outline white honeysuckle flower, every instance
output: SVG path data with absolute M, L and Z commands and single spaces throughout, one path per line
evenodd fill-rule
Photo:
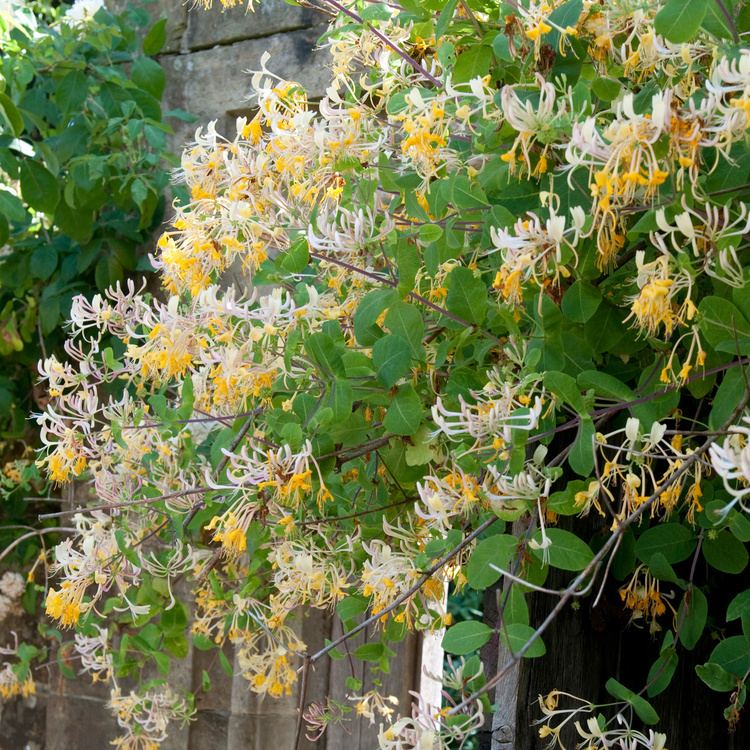
M 734 287 L 741 287 L 745 285 L 744 267 L 738 256 L 739 249 L 750 229 L 750 216 L 747 205 L 743 203 L 737 204 L 728 203 L 722 206 L 706 202 L 696 207 L 688 206 L 683 196 L 683 211 L 675 216 L 673 225 L 667 221 L 664 209 L 658 209 L 655 217 L 659 231 L 650 233 L 651 242 L 665 254 L 673 252 L 678 255 L 685 252 L 685 239 L 693 252 L 693 258 L 697 260 L 705 273 Z
M 71 27 L 76 27 L 84 25 L 92 20 L 94 15 L 101 9 L 106 7 L 103 0 L 76 0 L 62 18 L 62 22 Z
M 459 394 L 459 411 L 453 411 L 446 408 L 439 396 L 432 408 L 432 418 L 438 428 L 436 433 L 442 433 L 451 439 L 460 440 L 467 436 L 471 437 L 478 441 L 489 438 L 501 439 L 505 445 L 510 443 L 513 430 L 531 431 L 536 428 L 542 409 L 542 399 L 537 395 L 529 406 L 512 401 L 488 399 L 475 404 L 469 404 Z
M 629 417 L 626 422 L 625 433 L 627 440 L 634 445 L 640 436 L 640 420 L 636 417 Z
M 730 506 L 739 503 L 743 510 L 747 510 L 744 500 L 750 493 L 750 428 L 738 424 L 731 426 L 728 430 L 728 435 L 720 442 L 715 442 L 710 445 L 709 450 L 712 465 L 717 474 L 722 478 L 725 489 L 734 499 Z M 750 424 L 750 417 L 744 416 L 742 421 L 746 424 Z

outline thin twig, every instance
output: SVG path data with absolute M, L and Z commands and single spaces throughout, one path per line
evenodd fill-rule
M 443 88 L 442 82 L 425 69 L 422 65 L 371 24 L 365 22 L 363 18 L 353 11 L 347 8 L 336 0 L 318 0 L 321 2 L 325 2 L 351 18 L 356 22 L 365 26 L 379 39 L 410 65 L 415 71 L 419 73 L 439 89 Z
M 225 422 L 228 420 L 232 420 L 243 417 L 254 417 L 261 413 L 263 409 L 259 407 L 249 412 L 243 412 L 235 414 L 225 415 L 209 415 L 205 417 L 197 417 L 186 419 L 180 419 L 169 422 L 154 422 L 137 425 L 126 425 L 121 428 L 124 430 L 135 430 L 168 426 L 175 424 L 184 424 L 214 422 Z
M 303 713 L 304 704 L 307 690 L 307 679 L 310 666 L 310 661 L 305 656 L 302 669 L 302 673 L 300 681 L 299 696 L 297 710 L 297 714 L 295 741 L 293 746 L 294 750 L 298 750 L 302 735 Z
M 497 521 L 498 517 L 491 517 L 481 524 L 468 535 L 455 547 L 447 553 L 429 568 L 425 572 L 415 584 L 402 594 L 389 605 L 331 642 L 311 656 L 309 662 L 313 663 L 338 646 L 397 608 L 420 590 L 425 583 L 431 579 L 433 575 L 452 559 L 482 533 Z
M 0 562 L 14 549 L 24 541 L 35 536 L 39 536 L 51 533 L 75 533 L 77 529 L 69 527 L 48 527 L 31 531 L 17 538 L 0 553 Z
M 738 29 L 734 19 L 723 1 L 724 0 L 716 0 L 717 5 L 727 24 L 729 30 L 732 35 L 733 41 L 736 45 L 740 41 Z
M 61 517 L 78 513 L 88 513 L 94 511 L 103 510 L 118 509 L 154 503 L 161 501 L 189 495 L 211 492 L 213 488 L 207 487 L 194 487 L 150 498 L 144 498 L 128 502 L 116 503 L 109 503 L 91 507 L 81 507 L 52 513 L 42 514 L 38 515 L 39 520 Z
M 407 296 L 412 299 L 471 330 L 475 331 L 498 344 L 503 345 L 503 341 L 492 333 L 432 302 L 414 291 L 410 291 Z M 387 286 L 398 288 L 398 283 L 383 277 L 376 273 L 363 269 L 331 256 L 310 251 L 310 256 L 315 259 L 334 264 Z
M 391 508 L 398 507 L 416 500 L 416 498 L 409 497 L 392 503 L 343 515 L 335 516 L 330 516 L 298 522 L 295 526 L 312 526 L 323 523 L 329 523 L 337 521 L 346 520 L 386 510 Z

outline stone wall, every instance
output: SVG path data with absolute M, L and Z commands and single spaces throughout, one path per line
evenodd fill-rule
M 234 118 L 252 109 L 249 101 L 251 72 L 260 68 L 260 59 L 264 52 L 270 52 L 269 69 L 275 74 L 302 84 L 314 100 L 324 95 L 329 79 L 325 51 L 315 50 L 316 42 L 325 29 L 320 14 L 308 9 L 287 5 L 281 0 L 261 0 L 254 12 L 246 13 L 242 5 L 222 12 L 217 1 L 211 11 L 193 10 L 181 0 L 159 0 L 157 5 L 168 18 L 168 41 L 159 59 L 166 71 L 165 109 L 182 108 L 199 118 L 195 124 L 189 125 L 173 122 L 178 143 L 189 139 L 195 127 L 210 120 L 217 120 L 217 129 L 233 135 Z
M 303 85 L 312 99 L 323 97 L 329 77 L 324 52 L 313 48 L 326 26 L 314 11 L 284 4 L 283 0 L 261 0 L 255 12 L 246 14 L 242 6 L 222 13 L 218 0 L 211 11 L 193 10 L 181 0 L 107 0 L 108 7 L 122 9 L 129 4 L 143 5 L 154 19 L 162 15 L 168 19 L 168 41 L 159 59 L 166 72 L 165 109 L 181 108 L 198 117 L 192 125 L 173 120 L 175 135 L 170 146 L 175 153 L 191 138 L 196 127 L 217 119 L 217 129 L 233 137 L 235 116 L 252 111 L 249 97 L 251 72 L 258 69 L 263 52 L 270 52 L 269 70 Z M 161 750 L 293 750 L 297 724 L 297 694 L 285 700 L 258 700 L 242 677 L 225 675 L 216 653 L 191 650 L 185 659 L 174 665 L 168 681 L 176 688 L 193 689 L 197 695 L 197 716 L 188 727 L 171 727 Z M 52 664 L 36 698 L 0 706 L 0 750 L 106 750 L 119 731 L 107 708 L 108 690 L 85 679 L 71 681 L 63 678 Z M 420 644 L 416 638 L 406 638 L 392 662 L 393 673 L 382 676 L 382 691 L 399 696 L 404 707 L 410 704 L 409 692 L 419 685 Z M 345 685 L 347 676 L 364 677 L 362 663 L 323 660 L 309 676 L 306 701 L 323 700 L 328 695 L 343 701 L 347 692 Z M 300 750 L 315 748 L 330 750 L 375 750 L 377 728 L 360 719 L 344 730 L 336 727 L 316 745 L 302 739 Z M 299 622 L 303 638 L 314 651 L 327 639 L 338 635 L 330 617 L 318 612 L 308 612 Z M 211 679 L 211 689 L 205 693 L 200 689 L 205 669 Z M 438 652 L 431 673 L 439 673 L 443 654 Z M 362 642 L 361 638 L 351 643 L 351 649 Z M 373 687 L 366 679 L 363 690 Z

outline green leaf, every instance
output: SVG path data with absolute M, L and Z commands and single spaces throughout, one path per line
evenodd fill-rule
M 696 544 L 694 532 L 689 528 L 678 523 L 661 523 L 643 532 L 636 542 L 636 555 L 642 562 L 649 564 L 652 555 L 660 552 L 670 564 L 678 563 L 688 558 L 692 553 Z
M 733 598 L 728 607 L 726 618 L 728 622 L 741 618 L 750 616 L 750 588 L 740 593 Z
M 727 22 L 727 20 L 719 7 L 719 3 L 715 1 L 709 2 L 707 6 L 707 11 L 702 23 L 702 27 L 710 33 L 720 38 L 727 39 L 732 39 L 732 30 Z M 726 7 L 729 11 L 730 17 L 734 15 L 733 0 L 726 0 Z
M 745 390 L 745 374 L 740 367 L 735 367 L 725 373 L 713 399 L 708 421 L 710 429 L 717 430 L 723 427 L 734 411 Z
M 546 535 L 552 543 L 545 549 L 531 549 L 531 553 L 541 561 L 546 556 L 551 566 L 563 570 L 578 572 L 584 569 L 593 559 L 594 554 L 588 544 L 571 532 L 556 528 L 547 528 Z M 542 530 L 537 530 L 533 536 L 534 541 L 538 544 L 543 543 Z
M 583 10 L 583 0 L 568 0 L 556 8 L 550 15 L 549 18 L 555 26 L 565 29 L 569 27 L 575 28 Z M 553 28 L 546 40 L 552 49 L 557 49 L 559 42 L 559 32 Z
M 417 272 L 418 272 L 421 265 L 421 259 L 418 250 L 413 244 L 407 242 L 403 242 L 398 244 L 396 253 L 398 276 L 398 291 L 402 296 L 406 296 L 413 290 Z
M 718 664 L 709 662 L 702 665 L 696 665 L 695 670 L 699 678 L 711 689 L 718 692 L 727 692 L 735 689 L 737 685 L 737 678 L 728 672 Z
M 674 583 L 681 586 L 686 586 L 685 582 L 679 578 L 672 567 L 661 552 L 655 552 L 650 558 L 648 566 L 651 573 L 657 580 Z
M 663 651 L 650 668 L 647 679 L 647 695 L 651 698 L 662 693 L 670 684 L 674 675 L 679 660 L 675 648 L 668 648 Z
M 399 300 L 391 306 L 385 318 L 384 325 L 391 333 L 399 336 L 409 342 L 412 355 L 415 359 L 421 359 L 423 355 L 422 343 L 425 331 L 422 315 L 416 306 Z
M 462 267 L 456 267 L 449 275 L 447 281 L 448 292 L 447 299 L 447 307 L 449 311 L 459 316 L 470 323 L 481 325 L 487 315 L 488 303 L 488 294 L 486 286 L 482 280 L 476 278 L 470 269 Z
M 46 280 L 53 274 L 57 267 L 58 259 L 58 254 L 56 248 L 50 245 L 43 245 L 36 248 L 31 255 L 30 269 L 34 277 L 42 280 Z
M 141 561 L 134 549 L 128 544 L 125 536 L 125 532 L 121 529 L 117 529 L 114 533 L 116 543 L 120 551 L 126 559 L 134 565 L 139 566 L 141 565 Z
M 492 49 L 495 56 L 498 60 L 505 62 L 513 62 L 513 57 L 510 51 L 509 39 L 503 30 L 495 35 L 492 41 Z
M 419 227 L 418 233 L 420 241 L 426 244 L 438 241 L 443 237 L 444 231 L 442 227 L 438 224 L 424 224 Z
M 399 300 L 397 292 L 393 289 L 377 289 L 364 296 L 354 315 L 353 323 L 355 336 L 359 344 L 363 346 L 372 346 L 383 333 L 381 328 L 377 326 L 376 322 L 381 313 L 392 304 Z M 399 331 L 392 331 L 398 334 Z
M 0 112 L 8 125 L 10 130 L 14 136 L 18 136 L 22 134 L 24 127 L 23 119 L 19 111 L 11 99 L 5 93 L 0 93 Z
M 561 305 L 562 312 L 572 321 L 578 323 L 585 323 L 594 316 L 602 301 L 602 295 L 598 288 L 585 281 L 579 280 L 574 282 L 564 295 Z
M 577 377 L 577 382 L 580 389 L 583 390 L 593 389 L 597 395 L 624 403 L 637 399 L 632 389 L 617 378 L 607 373 L 595 370 L 588 370 L 580 373 Z
M 359 596 L 348 596 L 338 602 L 336 606 L 336 611 L 340 619 L 344 622 L 355 619 L 365 613 L 368 607 L 368 601 L 365 597 Z
M 580 492 L 586 492 L 591 482 L 582 480 L 573 480 L 566 483 L 564 488 L 559 491 L 552 493 L 549 498 L 547 504 L 548 509 L 560 515 L 577 515 L 581 509 L 576 503 L 576 495 Z
M 142 44 L 143 52 L 147 55 L 156 55 L 162 50 L 166 40 L 166 29 L 167 19 L 163 18 L 156 22 L 149 30 L 145 36 Z
M 469 586 L 478 590 L 486 589 L 497 581 L 502 574 L 490 566 L 494 565 L 507 570 L 512 557 L 518 545 L 516 538 L 507 534 L 500 534 L 491 536 L 479 542 L 472 553 L 467 565 L 466 572 Z
M 585 414 L 587 410 L 585 402 L 580 392 L 576 379 L 565 373 L 554 371 L 550 371 L 545 373 L 543 382 L 546 389 L 574 408 L 579 414 Z
M 451 199 L 454 205 L 458 209 L 485 208 L 490 205 L 482 189 L 477 185 L 472 185 L 468 177 L 464 175 L 455 175 L 452 179 Z
M 594 440 L 596 429 L 593 421 L 590 416 L 585 416 L 581 420 L 575 442 L 568 457 L 568 463 L 571 469 L 576 472 L 579 476 L 586 477 L 592 473 L 594 466 Z
M 0 186 L 0 214 L 4 215 L 10 222 L 23 223 L 27 217 L 27 213 L 21 200 L 14 194 Z
M 444 35 L 448 28 L 453 17 L 458 0 L 448 0 L 448 1 L 440 12 L 435 28 L 435 36 L 436 42 Z
M 616 99 L 622 89 L 622 85 L 619 80 L 604 76 L 599 76 L 593 82 L 591 88 L 594 94 L 601 100 L 606 102 L 610 102 Z
M 500 638 L 504 645 L 511 653 L 516 654 L 521 650 L 535 633 L 535 629 L 523 623 L 513 623 L 500 628 Z M 544 643 L 541 638 L 536 638 L 530 647 L 524 654 L 524 658 L 535 658 L 543 656 L 546 652 L 546 648 Z
M 669 41 L 675 43 L 683 43 L 692 40 L 700 28 L 707 10 L 709 0 L 668 0 L 655 16 L 655 29 L 657 33 L 663 36 Z
M 39 312 L 39 319 L 43 334 L 48 335 L 55 329 L 60 319 L 60 301 L 59 297 L 48 297 L 40 307 Z
M 184 605 L 176 600 L 174 606 L 163 611 L 161 618 L 161 628 L 166 631 L 182 632 L 186 628 L 188 621 L 187 614 Z
M 725 573 L 738 574 L 747 566 L 749 558 L 745 545 L 737 539 L 728 531 L 722 530 L 713 537 L 715 532 L 709 531 L 703 544 L 702 551 L 707 563 L 714 568 Z
M 290 274 L 299 274 L 303 272 L 309 263 L 309 247 L 306 237 L 298 237 L 291 245 L 287 251 L 283 254 L 279 260 L 279 267 Z
M 696 646 L 706 626 L 708 611 L 708 605 L 706 597 L 700 589 L 694 586 L 684 593 L 677 618 L 677 622 L 682 621 L 682 627 L 679 634 L 679 640 L 686 649 L 691 650 Z
M 336 422 L 340 422 L 348 418 L 351 413 L 353 402 L 353 388 L 351 382 L 347 379 L 337 378 L 332 382 L 329 396 L 325 404 L 332 409 L 333 414 L 333 418 Z
M 312 335 L 307 338 L 305 345 L 307 352 L 322 369 L 327 374 L 334 374 L 345 375 L 341 355 L 337 348 L 333 339 L 325 333 L 320 332 Z
M 414 434 L 419 427 L 423 413 L 423 406 L 421 400 L 412 385 L 406 384 L 401 386 L 387 410 L 383 424 L 386 430 L 396 435 L 410 436 Z
M 432 445 L 434 439 L 430 432 L 429 428 L 423 424 L 415 434 L 411 436 L 411 445 L 408 445 L 404 453 L 406 464 L 409 466 L 422 466 L 431 462 L 437 459 L 438 455 L 435 449 Z
M 378 340 L 372 348 L 372 358 L 379 378 L 384 385 L 390 388 L 410 371 L 411 355 L 411 349 L 409 343 L 399 335 L 390 334 Z
M 89 80 L 83 71 L 79 70 L 73 70 L 56 82 L 54 94 L 55 100 L 62 111 L 66 113 L 78 108 L 82 105 L 88 94 L 88 90 Z
M 638 717 L 647 725 L 653 725 L 659 722 L 659 716 L 649 702 L 626 687 L 613 678 L 610 678 L 606 683 L 605 688 L 612 696 L 619 700 L 624 701 L 631 705 Z
M 706 175 L 703 179 L 704 190 L 708 193 L 715 196 L 715 202 L 722 203 L 731 200 L 735 191 L 744 191 L 750 172 L 750 150 L 744 140 L 733 143 L 726 161 Z
M 448 653 L 461 656 L 468 654 L 480 648 L 489 640 L 492 634 L 492 629 L 483 623 L 476 621 L 465 621 L 452 626 L 446 632 L 442 641 L 442 648 Z
M 489 48 L 479 44 L 474 44 L 465 51 L 458 55 L 457 59 L 453 68 L 453 81 L 457 83 L 471 80 L 477 77 L 483 77 L 488 73 L 491 56 Z
M 744 636 L 732 636 L 719 642 L 712 652 L 709 661 L 719 665 L 725 670 L 735 676 L 743 678 L 745 674 L 750 668 L 750 641 Z
M 94 227 L 93 223 L 94 219 L 94 215 L 93 211 L 81 208 L 71 208 L 65 200 L 60 200 L 55 210 L 54 219 L 54 223 L 66 234 L 73 239 L 82 244 L 86 243 L 91 239 Z
M 509 590 L 508 597 L 504 612 L 504 621 L 507 625 L 519 623 L 529 626 L 529 608 L 526 600 L 525 593 L 519 585 L 512 585 Z
M 387 649 L 385 645 L 379 642 L 380 643 L 365 643 L 355 649 L 353 656 L 358 659 L 369 662 L 377 662 L 387 655 Z
M 220 665 L 225 673 L 228 677 L 233 677 L 233 667 L 231 662 L 230 662 L 223 649 L 219 649 L 218 653 Z
M 750 345 L 750 324 L 735 305 L 727 299 L 714 296 L 705 296 L 698 305 L 699 317 L 699 327 L 707 341 L 713 348 L 731 352 L 744 353 L 745 345 Z
M 60 189 L 56 177 L 43 166 L 37 162 L 28 159 L 21 162 L 20 171 L 21 193 L 25 201 L 33 208 L 52 215 L 60 199 Z

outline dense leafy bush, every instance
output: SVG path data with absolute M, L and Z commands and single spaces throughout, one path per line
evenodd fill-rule
M 33 503 L 35 495 L 46 494 L 49 484 L 33 462 L 40 439 L 29 412 L 46 406 L 57 395 L 38 387 L 38 358 L 62 354 L 66 337 L 63 327 L 76 294 L 91 295 L 151 267 L 144 252 L 154 228 L 162 218 L 170 158 L 164 150 L 170 130 L 160 108 L 165 74 L 151 57 L 164 41 L 164 20 L 156 24 L 139 40 L 149 17 L 140 10 L 114 17 L 96 1 L 69 5 L 45 2 L 9 2 L 0 7 L 0 292 L 0 484 L 3 524 L 0 533 L 4 561 L 31 568 L 30 581 L 39 567 L 38 552 L 46 548 L 40 537 L 57 529 L 49 523 L 39 532 L 29 525 L 46 506 Z M 7 697 L 33 689 L 28 665 L 32 658 L 43 655 L 36 645 L 23 644 L 16 650 L 17 661 L 0 672 L 0 694 Z M 9 573 L 0 580 L 0 619 L 13 609 L 23 589 Z M 22 601 L 33 612 L 36 591 L 30 585 Z
M 73 12 L 44 3 L 19 3 L 0 18 L 0 42 L 4 51 L 0 65 L 0 168 L 3 178 L 0 194 L 0 245 L 4 246 L 0 268 L 0 419 L 5 437 L 21 437 L 25 433 L 28 413 L 33 409 L 32 392 L 39 358 L 60 350 L 64 339 L 62 324 L 68 317 L 73 296 L 105 289 L 134 271 L 150 269 L 147 258 L 138 256 L 137 249 L 144 244 L 163 213 L 163 193 L 168 177 L 164 164 L 166 137 L 171 132 L 162 115 L 160 103 L 165 77 L 160 65 L 146 54 L 157 52 L 163 40 L 164 22 L 156 26 L 146 38 L 142 52 L 136 30 L 149 18 L 135 12 L 115 18 L 97 3 L 79 4 Z

